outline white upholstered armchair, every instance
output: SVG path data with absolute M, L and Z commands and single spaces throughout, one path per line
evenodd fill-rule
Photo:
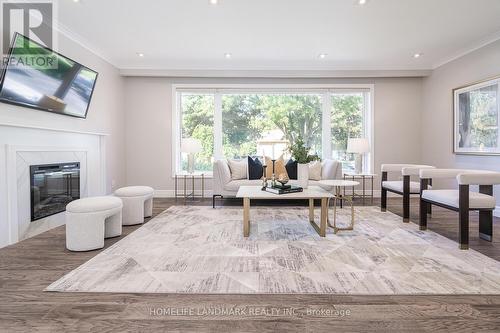
M 420 194 L 420 183 L 417 181 L 411 181 L 411 176 L 419 176 L 420 170 L 434 168 L 434 166 L 409 164 L 383 164 L 381 167 L 382 176 L 381 189 L 381 210 L 386 212 L 387 206 L 387 192 L 395 193 L 403 196 L 403 222 L 409 222 L 410 212 L 410 194 Z M 396 180 L 388 180 L 389 174 L 396 175 L 403 178 Z M 429 214 L 430 212 L 430 206 L 429 204 Z
M 479 238 L 492 242 L 493 212 L 496 205 L 496 201 L 493 195 L 493 185 L 500 184 L 500 173 L 488 171 L 480 170 L 442 169 L 424 169 L 420 171 L 421 186 L 420 213 L 420 230 L 427 230 L 427 208 L 430 204 L 439 206 L 448 209 L 459 212 L 459 245 L 460 249 L 468 249 L 469 243 L 469 211 L 479 211 Z M 454 189 L 428 189 L 429 180 L 439 178 L 456 178 L 458 185 L 458 190 Z M 470 185 L 479 185 L 479 192 L 474 192 L 470 191 Z

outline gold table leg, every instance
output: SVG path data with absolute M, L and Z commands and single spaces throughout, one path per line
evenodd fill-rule
M 321 198 L 321 208 L 320 223 L 319 225 L 315 223 L 314 218 L 314 199 L 309 199 L 309 219 L 310 223 L 313 227 L 320 237 L 326 237 L 326 232 L 328 216 L 328 198 Z
M 321 201 L 321 214 L 320 229 L 320 233 L 319 233 L 321 237 L 325 237 L 326 235 L 327 222 L 328 212 L 328 198 L 322 198 Z
M 244 237 L 249 237 L 250 227 L 250 211 L 249 213 L 250 205 L 250 198 L 243 198 L 243 231 Z
M 328 226 L 333 228 L 335 224 L 336 216 L 337 201 L 337 197 L 333 197 L 332 200 L 333 198 L 333 214 L 334 224 L 333 226 L 330 222 L 330 220 L 328 216 L 327 223 L 328 221 Z
M 354 225 L 355 221 L 354 212 L 353 197 L 341 196 L 340 195 L 340 189 L 338 186 L 335 191 L 334 198 L 333 197 L 334 203 L 334 207 L 333 216 L 334 214 L 333 222 L 333 226 L 329 224 L 329 226 L 333 227 L 334 230 L 334 234 L 336 234 L 340 231 L 351 231 L 354 229 Z M 337 200 L 344 200 L 349 202 L 351 207 L 351 225 L 347 227 L 341 228 L 337 227 L 336 224 L 336 204 Z

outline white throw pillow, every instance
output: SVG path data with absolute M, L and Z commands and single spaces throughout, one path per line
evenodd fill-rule
M 338 167 L 340 167 L 338 160 L 326 159 L 322 161 L 322 179 L 325 180 L 325 179 L 330 180 L 336 179 Z
M 309 163 L 309 179 L 318 181 L 321 180 L 322 166 L 320 161 L 313 161 Z
M 232 180 L 236 180 L 247 179 L 248 175 L 247 169 L 248 167 L 248 161 L 247 159 L 243 159 L 241 160 L 228 160 L 228 164 L 231 172 L 231 178 Z

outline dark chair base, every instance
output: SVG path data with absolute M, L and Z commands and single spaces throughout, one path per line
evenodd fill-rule
M 403 176 L 403 192 L 393 190 L 393 189 L 384 188 L 383 184 L 388 178 L 388 172 L 382 172 L 381 191 L 381 212 L 387 212 L 387 192 L 395 193 L 403 197 L 403 223 L 410 223 L 410 198 L 412 194 L 420 194 L 418 193 L 411 193 L 410 182 L 411 180 L 409 175 Z M 431 214 L 430 204 L 428 208 L 428 213 Z
M 223 196 L 221 195 L 213 195 L 213 208 L 215 208 L 215 200 L 217 197 L 223 199 Z
M 432 202 L 421 199 L 420 202 L 420 221 L 419 226 L 420 230 L 427 230 L 427 217 L 428 207 L 432 204 L 447 209 L 458 212 L 459 214 L 459 248 L 462 250 L 469 250 L 469 212 L 474 210 L 479 211 L 479 238 L 491 242 L 493 234 L 493 209 L 469 209 L 467 205 L 463 205 L 461 209 L 441 204 L 436 202 Z M 468 187 L 467 189 L 467 202 L 468 200 Z M 466 206 L 465 210 L 463 206 Z

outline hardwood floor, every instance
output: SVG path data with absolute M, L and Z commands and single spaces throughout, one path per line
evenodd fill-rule
M 42 292 L 46 286 L 101 252 L 73 253 L 65 249 L 65 230 L 63 226 L 0 250 L 0 332 L 82 332 L 139 332 L 168 331 L 217 332 L 254 331 L 264 332 L 293 331 L 313 332 L 322 331 L 347 331 L 356 332 L 375 331 L 392 332 L 469 331 L 500 331 L 500 296 L 341 296 L 319 295 L 214 295 L 71 293 L 54 293 Z M 470 247 L 500 261 L 500 219 L 495 219 L 493 243 L 478 239 L 477 215 L 471 218 Z M 455 213 L 434 207 L 433 216 L 428 223 L 429 229 L 455 240 L 457 239 L 457 217 Z M 154 204 L 154 215 L 177 203 L 172 199 L 157 199 Z M 389 199 L 388 210 L 401 215 L 402 208 L 400 199 Z M 105 240 L 105 249 L 139 227 L 124 227 L 124 235 L 118 238 Z M 412 201 L 411 220 L 418 221 L 418 201 Z M 188 204 L 211 205 L 211 200 L 206 200 Z M 226 201 L 224 205 L 242 205 L 236 201 Z M 185 203 L 181 199 L 177 204 Z

